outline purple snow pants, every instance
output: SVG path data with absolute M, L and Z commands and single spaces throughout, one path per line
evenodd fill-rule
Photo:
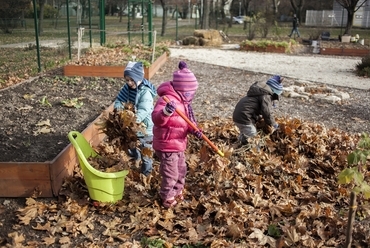
M 187 169 L 185 161 L 185 156 L 184 152 L 164 152 L 156 151 L 156 154 L 160 160 L 160 166 L 159 170 L 161 177 L 161 183 L 160 196 L 163 201 L 170 199 L 172 199 L 181 193 L 184 188 Z

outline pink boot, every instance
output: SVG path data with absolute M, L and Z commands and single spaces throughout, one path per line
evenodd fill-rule
M 171 199 L 168 199 L 162 202 L 163 206 L 166 208 L 171 208 L 177 205 L 177 201 L 173 198 L 169 198 Z
M 176 198 L 181 201 L 185 200 L 184 199 L 184 197 L 181 191 L 175 198 Z

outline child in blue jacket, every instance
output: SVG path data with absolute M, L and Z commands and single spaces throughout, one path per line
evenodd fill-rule
M 152 147 L 153 133 L 153 123 L 151 117 L 154 104 L 154 97 L 157 95 L 155 87 L 151 82 L 144 78 L 144 70 L 142 62 L 129 62 L 124 71 L 125 84 L 120 91 L 114 103 L 114 109 L 117 111 L 123 110 L 124 106 L 123 103 L 131 102 L 135 107 L 136 123 L 143 123 L 146 127 L 146 133 L 136 133 L 140 142 L 140 148 L 147 147 Z M 129 151 L 130 155 L 137 160 L 142 160 L 141 169 L 141 173 L 147 176 L 151 173 L 153 161 L 149 156 L 141 156 L 140 150 L 138 148 L 134 148 Z

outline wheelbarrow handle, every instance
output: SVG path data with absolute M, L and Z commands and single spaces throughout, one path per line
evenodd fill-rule
M 177 108 L 174 110 L 196 131 L 200 131 L 198 127 L 191 121 L 190 121 L 188 117 Z M 219 155 L 223 157 L 224 155 L 224 153 L 216 147 L 212 141 L 210 141 L 202 132 L 202 139 L 204 139 Z M 164 101 L 168 103 L 171 101 L 165 96 L 163 96 Z

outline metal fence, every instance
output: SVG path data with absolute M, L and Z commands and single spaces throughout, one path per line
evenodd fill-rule
M 306 11 L 306 15 L 305 26 L 320 26 L 339 27 L 346 26 L 348 20 L 347 15 L 347 10 L 344 9 L 340 10 L 325 10 L 321 11 L 309 10 Z M 370 28 L 370 10 L 364 10 L 360 9 L 360 10 L 356 12 L 354 17 L 353 24 L 354 27 L 366 28 Z

